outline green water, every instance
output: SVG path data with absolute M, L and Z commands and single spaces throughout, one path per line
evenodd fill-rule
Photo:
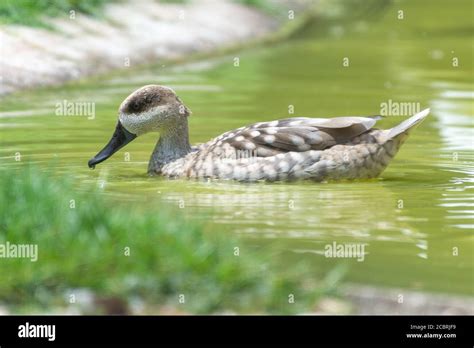
M 153 209 L 161 203 L 176 207 L 179 214 L 202 221 L 208 228 L 227 233 L 239 234 L 256 244 L 269 244 L 287 251 L 289 269 L 297 258 L 309 261 L 308 277 L 331 269 L 343 262 L 349 269 L 345 279 L 350 282 L 440 292 L 472 294 L 474 289 L 473 238 L 474 217 L 473 120 L 473 99 L 472 2 L 400 1 L 369 11 L 354 11 L 354 15 L 343 19 L 316 19 L 287 41 L 263 47 L 247 49 L 223 56 L 180 64 L 161 63 L 153 66 L 133 69 L 60 87 L 15 94 L 2 99 L 0 112 L 1 166 L 18 168 L 29 162 L 53 169 L 55 173 L 73 178 L 79 191 L 95 186 L 118 203 Z M 247 184 L 214 181 L 204 182 L 150 178 L 146 176 L 147 162 L 157 138 L 157 134 L 149 134 L 135 141 L 92 171 L 86 163 L 109 139 L 115 126 L 118 104 L 134 89 L 151 82 L 173 87 L 193 112 L 190 121 L 191 142 L 203 142 L 228 130 L 250 123 L 294 116 L 328 117 L 346 115 L 371 115 L 380 113 L 381 103 L 390 101 L 419 103 L 420 108 L 431 107 L 431 115 L 410 137 L 388 169 L 377 180 L 337 183 L 303 183 Z M 363 261 L 324 258 L 324 246 L 333 243 L 364 243 L 366 255 Z M 56 102 L 95 102 L 95 118 L 55 115 Z M 393 115 L 378 122 L 381 128 L 391 127 L 407 117 Z M 240 58 L 240 66 L 234 67 L 234 57 Z M 294 105 L 294 114 L 288 114 L 288 105 Z M 344 57 L 349 58 L 349 66 L 343 66 Z M 399 10 L 403 10 L 404 19 L 398 19 Z

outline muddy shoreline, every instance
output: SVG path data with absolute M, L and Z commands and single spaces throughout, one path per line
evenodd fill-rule
M 51 29 L 13 25 L 1 25 L 0 30 L 1 53 L 0 58 L 0 96 L 18 90 L 44 86 L 59 85 L 69 81 L 118 69 L 125 69 L 144 64 L 158 64 L 169 61 L 184 59 L 189 56 L 216 52 L 265 39 L 272 36 L 297 22 L 309 6 L 306 1 L 278 1 L 281 9 L 277 15 L 270 15 L 256 8 L 247 6 L 231 1 L 217 1 L 213 0 L 197 1 L 182 4 L 168 3 L 160 3 L 150 0 L 129 1 L 107 4 L 100 18 L 93 18 L 80 13 L 73 13 L 60 17 L 47 19 Z M 293 18 L 288 18 L 288 8 L 295 12 Z

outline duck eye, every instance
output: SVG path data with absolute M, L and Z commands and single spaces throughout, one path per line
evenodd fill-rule
M 128 105 L 128 112 L 133 113 L 138 113 L 143 111 L 147 109 L 149 106 L 158 104 L 160 102 L 161 98 L 160 96 L 156 94 L 151 95 L 147 94 L 149 95 L 145 95 L 140 98 L 136 98 L 130 101 Z
M 142 105 L 141 104 L 139 101 L 134 100 L 129 103 L 129 111 L 134 112 L 136 112 L 140 111 Z

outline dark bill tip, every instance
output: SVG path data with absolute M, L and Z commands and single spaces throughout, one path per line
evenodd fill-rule
M 88 161 L 89 168 L 94 169 L 96 165 L 104 161 L 110 157 L 116 152 L 129 143 L 137 137 L 137 135 L 131 133 L 126 130 L 119 121 L 112 137 L 106 146 L 94 157 Z

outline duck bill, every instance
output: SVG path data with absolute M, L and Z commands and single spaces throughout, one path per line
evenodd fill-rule
M 104 161 L 110 157 L 116 152 L 129 143 L 138 136 L 127 131 L 119 121 L 118 122 L 116 128 L 112 137 L 108 143 L 96 156 L 89 160 L 88 164 L 89 168 L 94 169 L 96 165 Z

